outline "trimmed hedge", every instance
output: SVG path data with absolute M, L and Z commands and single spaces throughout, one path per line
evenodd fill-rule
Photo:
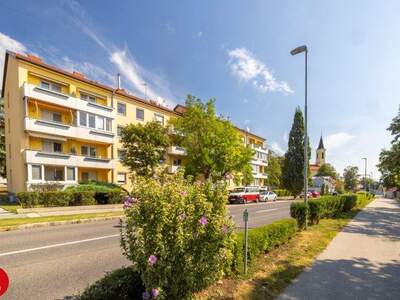
M 290 211 L 291 217 L 297 220 L 297 224 L 299 228 L 300 229 L 304 229 L 306 226 L 306 220 L 310 218 L 309 217 L 310 212 L 309 207 L 306 203 L 302 202 L 295 202 L 297 203 L 292 203 L 290 207 Z
M 292 196 L 292 195 L 288 190 L 284 189 L 276 189 L 272 191 L 276 194 L 277 194 L 278 197 L 283 197 Z
M 18 204 L 19 203 L 23 208 L 32 208 L 38 206 L 40 201 L 39 200 L 39 193 L 37 192 L 19 192 L 21 193 L 17 193 Z
M 118 300 L 142 300 L 142 294 L 145 290 L 140 274 L 131 267 L 124 267 L 109 273 L 104 277 L 88 287 L 78 298 L 80 300 L 107 300 L 111 299 Z
M 47 192 L 39 193 L 39 203 L 46 207 L 67 206 L 69 206 L 72 201 L 73 197 L 71 193 L 59 191 L 51 191 Z
M 251 263 L 256 257 L 273 249 L 278 246 L 287 242 L 290 238 L 294 236 L 297 231 L 297 225 L 295 220 L 291 219 L 284 219 L 261 227 L 248 230 L 248 262 Z M 239 273 L 243 272 L 244 258 L 244 232 L 237 233 L 236 243 L 234 251 L 234 257 L 232 269 L 235 273 Z

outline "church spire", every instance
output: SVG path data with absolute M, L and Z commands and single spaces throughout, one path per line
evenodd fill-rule
M 321 135 L 318 148 L 317 150 L 323 149 L 324 150 L 325 150 L 324 146 L 323 141 L 322 135 Z

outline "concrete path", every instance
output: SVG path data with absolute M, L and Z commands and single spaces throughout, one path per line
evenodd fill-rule
M 296 281 L 285 290 L 278 299 L 341 299 L 400 299 L 400 204 L 394 200 L 381 198 L 374 201 L 364 210 L 355 217 L 334 239 L 323 253 L 317 259 L 312 266 L 301 274 Z

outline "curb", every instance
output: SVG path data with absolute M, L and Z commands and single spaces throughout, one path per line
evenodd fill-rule
M 89 223 L 99 221 L 111 220 L 116 219 L 125 219 L 124 215 L 121 214 L 120 216 L 98 217 L 82 219 L 59 221 L 45 222 L 33 223 L 17 225 L 14 226 L 0 227 L 0 232 L 15 230 L 27 229 L 45 227 L 55 226 L 62 225 L 72 224 Z

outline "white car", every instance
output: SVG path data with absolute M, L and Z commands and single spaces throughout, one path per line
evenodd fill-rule
M 277 196 L 274 192 L 265 190 L 260 190 L 260 201 L 266 201 L 264 202 L 271 201 L 275 201 L 277 200 Z

